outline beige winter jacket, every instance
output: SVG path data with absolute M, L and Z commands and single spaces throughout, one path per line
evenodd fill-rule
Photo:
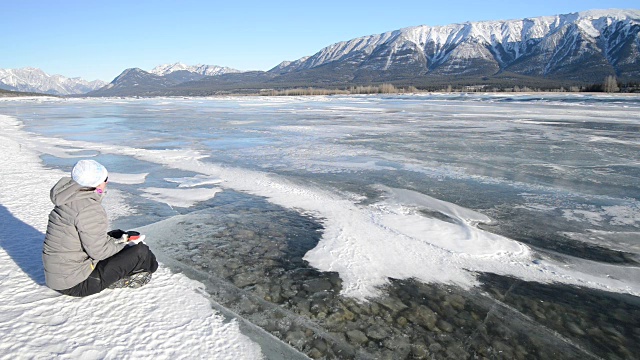
M 87 191 L 69 177 L 64 177 L 51 190 L 50 194 L 54 207 L 50 214 L 43 249 L 43 261 L 47 286 L 55 290 L 61 290 L 68 289 L 87 279 L 99 261 L 112 256 L 121 250 L 126 244 L 116 243 L 116 239 L 107 235 L 108 219 L 105 211 L 101 204 L 103 195 L 99 194 L 95 191 Z

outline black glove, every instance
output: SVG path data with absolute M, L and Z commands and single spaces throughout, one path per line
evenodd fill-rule
M 122 237 L 125 233 L 126 232 L 120 229 L 116 229 L 108 232 L 107 233 L 110 237 L 118 239 L 122 238 Z

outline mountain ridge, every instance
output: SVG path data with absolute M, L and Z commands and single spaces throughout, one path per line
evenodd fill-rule
M 0 89 L 12 91 L 40 93 L 54 95 L 71 95 L 82 94 L 102 88 L 106 83 L 100 80 L 88 81 L 78 77 L 70 78 L 60 75 L 49 75 L 40 69 L 31 67 L 26 67 L 18 69 L 0 69 Z
M 160 76 L 165 76 L 171 73 L 178 71 L 187 71 L 193 73 L 199 74 L 203 76 L 215 76 L 224 74 L 229 73 L 238 73 L 242 71 L 234 69 L 228 67 L 224 67 L 216 65 L 206 65 L 202 64 L 192 65 L 186 65 L 180 62 L 175 63 L 158 65 L 148 72 Z
M 191 66 L 180 63 L 158 65 L 150 71 L 146 71 L 139 68 L 127 68 L 110 83 L 99 89 L 92 91 L 87 95 L 94 96 L 111 96 L 114 92 L 119 96 L 132 96 L 147 92 L 158 92 L 181 84 L 200 80 L 204 78 L 220 76 L 228 73 L 231 74 L 241 73 L 240 71 L 223 67 L 207 65 L 199 65 Z M 208 73 L 214 75 L 203 75 Z
M 466 66 L 472 60 L 489 63 L 484 72 L 491 74 L 490 70 L 507 70 L 524 56 L 533 55 L 539 50 L 543 55 L 552 55 L 547 59 L 534 59 L 541 63 L 545 63 L 544 67 L 527 72 L 522 69 L 514 68 L 526 75 L 545 75 L 555 72 L 554 55 L 562 57 L 562 48 L 553 50 L 553 43 L 563 40 L 563 36 L 573 36 L 575 41 L 582 41 L 580 52 L 597 42 L 595 38 L 600 36 L 611 27 L 613 21 L 628 22 L 629 27 L 617 31 L 627 31 L 627 35 L 635 36 L 633 59 L 637 60 L 639 43 L 637 35 L 640 24 L 640 10 L 611 10 L 593 10 L 568 14 L 511 20 L 469 22 L 439 26 L 420 25 L 335 43 L 322 49 L 312 56 L 294 61 L 287 65 L 278 67 L 277 72 L 281 74 L 296 71 L 311 69 L 343 59 L 361 63 L 362 69 L 386 70 L 394 64 L 393 55 L 414 57 L 405 63 L 420 63 L 419 70 L 424 73 L 436 70 L 443 74 L 457 74 L 460 67 L 465 67 L 466 72 L 474 69 Z M 610 50 L 605 56 L 612 62 L 613 58 Z M 637 68 L 633 76 L 640 75 Z M 384 60 L 377 65 L 374 60 Z M 545 50 L 552 50 L 550 54 L 545 54 Z M 534 45 L 542 44 L 540 49 Z M 379 59 L 374 58 L 377 52 Z M 632 30 L 636 34 L 628 34 Z M 618 39 L 611 39 L 613 43 Z
M 162 95 L 208 95 L 224 93 L 254 93 L 266 90 L 303 87 L 342 88 L 353 86 L 388 83 L 398 86 L 412 86 L 427 89 L 442 88 L 452 84 L 462 86 L 558 88 L 565 86 L 591 86 L 602 83 L 607 76 L 616 76 L 620 81 L 640 82 L 640 10 L 607 9 L 520 19 L 471 22 L 439 26 L 419 25 L 334 43 L 309 56 L 291 61 L 284 61 L 265 72 L 229 73 L 187 81 L 171 86 L 140 92 L 130 88 L 124 93 L 149 96 Z M 119 95 L 113 91 L 99 91 L 88 95 Z
M 58 74 L 50 75 L 38 68 L 28 67 L 17 69 L 0 69 L 0 89 L 9 91 L 31 93 L 37 93 L 62 96 L 75 95 L 81 95 L 99 90 L 120 89 L 126 88 L 125 83 L 115 86 L 114 82 L 118 83 L 130 76 L 136 77 L 144 83 L 154 82 L 156 86 L 167 87 L 189 81 L 199 80 L 207 76 L 215 76 L 230 73 L 238 73 L 242 71 L 227 67 L 199 64 L 191 66 L 176 61 L 176 63 L 159 65 L 148 71 L 136 68 L 126 69 L 110 83 L 99 80 L 88 81 L 79 77 L 69 78 Z M 152 84 L 147 84 L 137 89 L 153 90 Z M 163 78 L 148 79 L 152 74 Z M 132 81 L 128 81 L 132 87 L 135 86 Z

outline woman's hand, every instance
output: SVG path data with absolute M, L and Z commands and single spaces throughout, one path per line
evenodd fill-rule
M 122 238 L 125 233 L 126 232 L 120 229 L 117 229 L 106 232 L 108 233 L 106 234 L 113 238 L 118 239 Z

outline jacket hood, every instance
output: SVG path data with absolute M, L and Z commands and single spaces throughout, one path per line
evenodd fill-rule
M 50 196 L 51 200 L 55 206 L 63 205 L 81 199 L 94 198 L 98 201 L 101 201 L 102 196 L 94 191 L 82 191 L 83 187 L 81 186 L 70 177 L 64 177 L 58 181 L 50 191 Z

